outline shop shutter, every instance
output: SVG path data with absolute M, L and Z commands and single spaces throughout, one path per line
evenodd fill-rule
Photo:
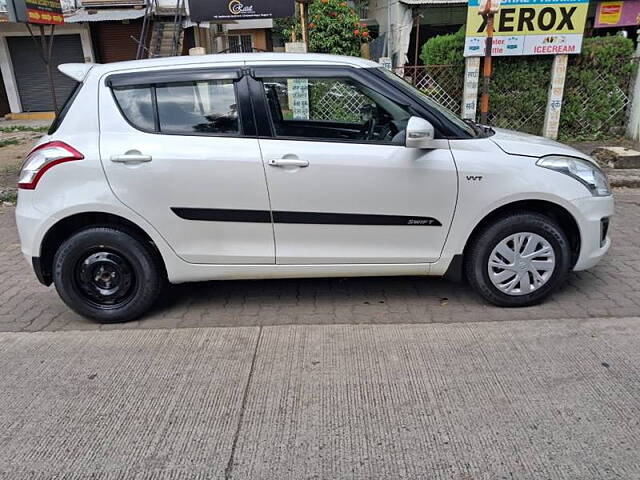
M 91 26 L 99 63 L 107 63 L 120 61 L 133 60 L 136 58 L 137 48 L 137 44 L 131 37 L 139 38 L 141 33 L 142 23 L 139 19 L 128 23 L 118 22 L 94 22 Z
M 46 69 L 34 42 L 28 35 L 20 37 L 7 37 L 8 45 L 19 95 L 23 111 L 27 112 L 38 111 L 53 111 L 53 102 Z M 71 92 L 76 82 L 58 71 L 57 66 L 63 63 L 84 63 L 84 56 L 82 50 L 80 35 L 55 35 L 53 46 L 54 83 L 59 107 Z

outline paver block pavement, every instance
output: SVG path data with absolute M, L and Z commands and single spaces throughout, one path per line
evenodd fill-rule
M 555 318 L 614 317 L 640 315 L 640 190 L 616 192 L 617 213 L 612 222 L 613 247 L 604 260 L 590 271 L 571 273 L 568 283 L 542 305 L 519 309 L 503 309 L 487 304 L 466 285 L 461 285 L 435 278 L 419 277 L 399 277 L 226 281 L 191 283 L 173 286 L 160 304 L 141 320 L 128 324 L 127 328 L 154 328 L 299 324 L 420 323 L 441 322 L 523 320 Z M 0 208 L 0 331 L 26 331 L 113 328 L 98 325 L 71 312 L 58 297 L 54 289 L 39 285 L 30 267 L 20 253 L 13 208 Z

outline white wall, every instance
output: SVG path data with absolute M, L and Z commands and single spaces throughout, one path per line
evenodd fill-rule
M 410 17 L 411 8 L 397 0 L 370 0 L 369 5 L 369 18 L 376 20 L 379 26 L 379 30 L 380 34 L 387 33 L 390 37 L 388 44 L 394 60 L 394 67 L 403 65 L 408 46 L 408 36 L 411 30 L 411 25 L 407 25 L 407 22 Z

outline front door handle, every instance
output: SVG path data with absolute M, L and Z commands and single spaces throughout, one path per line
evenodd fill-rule
M 290 158 L 278 158 L 269 160 L 269 165 L 276 167 L 309 167 L 309 162 L 305 160 Z
M 110 161 L 118 163 L 143 163 L 152 161 L 152 155 L 142 155 L 139 151 L 135 150 L 131 150 L 122 155 L 115 155 L 111 156 Z

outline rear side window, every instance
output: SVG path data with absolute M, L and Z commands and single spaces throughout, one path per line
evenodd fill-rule
M 193 132 L 219 134 L 239 134 L 238 114 L 233 81 L 229 80 L 216 80 L 212 81 L 175 83 L 163 85 L 157 85 L 156 90 L 160 132 L 189 134 Z
M 235 85 L 232 79 L 216 80 L 176 82 L 137 86 L 113 87 L 114 97 L 123 115 L 131 125 L 140 130 L 160 133 L 188 135 L 192 134 L 227 135 L 239 134 L 240 128 L 236 98 Z

